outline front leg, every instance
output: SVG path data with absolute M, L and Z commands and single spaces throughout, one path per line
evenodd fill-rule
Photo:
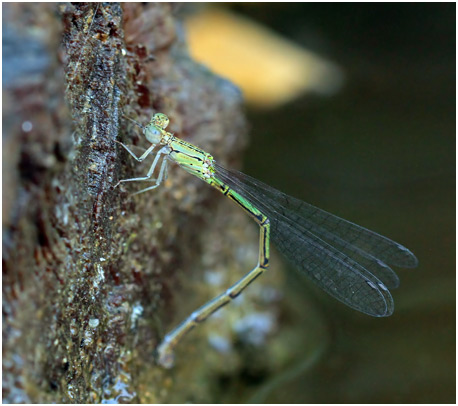
M 135 195 L 146 192 L 147 191 L 152 190 L 158 187 L 162 182 L 165 178 L 165 175 L 167 171 L 167 159 L 164 155 L 162 162 L 161 168 L 157 179 L 155 185 L 148 187 L 137 192 L 133 193 L 133 195 Z
M 165 146 L 165 147 L 158 151 L 152 164 L 146 176 L 142 177 L 125 179 L 119 181 L 115 186 L 115 189 L 120 183 L 124 182 L 141 181 L 150 180 L 152 179 L 150 179 L 153 174 L 158 162 L 162 155 L 170 153 L 169 152 L 169 147 Z M 153 149 L 154 145 L 147 150 L 142 156 L 146 154 L 147 151 L 148 153 L 152 152 L 148 152 L 148 151 Z
M 153 144 L 139 157 L 137 157 L 135 153 L 130 150 L 127 146 L 119 141 L 115 140 L 115 142 L 116 142 L 124 147 L 131 156 L 138 161 L 141 162 L 153 151 L 157 144 Z

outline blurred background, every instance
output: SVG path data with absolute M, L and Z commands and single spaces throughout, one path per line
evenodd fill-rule
M 13 402 L 115 399 L 118 390 L 127 402 L 161 403 L 454 403 L 456 394 L 455 167 L 455 4 L 299 4 L 293 3 L 151 4 L 58 5 L 28 5 L 24 8 L 9 2 L 4 22 L 3 71 L 3 193 L 4 249 L 4 276 L 4 356 L 4 386 Z M 120 48 L 125 34 L 142 60 L 145 99 L 141 101 L 144 110 L 167 106 L 167 92 L 177 99 L 177 119 L 183 106 L 195 103 L 196 111 L 224 99 L 224 108 L 240 120 L 230 128 L 243 128 L 232 86 L 221 86 L 231 97 L 214 98 L 214 84 L 201 83 L 215 79 L 183 63 L 179 39 L 183 33 L 191 56 L 240 88 L 245 100 L 250 137 L 240 170 L 280 190 L 386 236 L 408 247 L 419 258 L 419 268 L 398 271 L 402 286 L 393 292 L 395 311 L 391 317 L 378 319 L 351 310 L 326 294 L 288 266 L 274 251 L 270 271 L 235 301 L 206 322 L 177 349 L 177 368 L 167 371 L 153 365 L 152 354 L 156 337 L 164 332 L 155 330 L 159 295 L 164 298 L 163 313 L 184 313 L 202 303 L 206 285 L 215 290 L 223 279 L 246 271 L 257 258 L 257 229 L 243 213 L 219 195 L 210 201 L 219 209 L 202 227 L 204 254 L 180 275 L 183 286 L 175 292 L 157 284 L 155 273 L 147 285 L 125 266 L 126 283 L 119 287 L 118 274 L 107 279 L 103 289 L 124 289 L 146 305 L 138 332 L 132 328 L 129 317 L 119 326 L 117 312 L 102 316 L 113 324 L 112 337 L 120 352 L 108 357 L 97 347 L 87 347 L 84 358 L 76 345 L 69 350 L 64 344 L 73 340 L 60 333 L 74 322 L 67 314 L 76 314 L 83 320 L 94 311 L 85 304 L 86 289 L 75 305 L 84 312 L 65 313 L 51 298 L 67 298 L 65 291 L 47 291 L 55 275 L 36 272 L 50 263 L 65 276 L 65 290 L 80 277 L 65 271 L 51 255 L 37 256 L 19 237 L 34 245 L 43 243 L 27 226 L 43 238 L 47 213 L 67 219 L 67 211 L 54 215 L 66 202 L 58 188 L 36 188 L 61 175 L 57 172 L 70 163 L 66 153 L 72 149 L 70 122 L 65 112 L 62 66 L 86 68 L 92 78 L 90 55 L 104 57 Z M 138 230 L 141 210 L 162 219 L 158 226 L 174 220 L 168 234 L 151 230 L 164 245 L 164 267 L 156 266 L 157 256 L 141 249 L 162 248 L 139 232 L 140 248 L 128 250 L 138 268 L 151 269 L 145 259 L 154 261 L 154 271 L 180 268 L 174 260 L 173 237 L 181 235 L 181 225 L 189 223 L 187 238 L 194 239 L 195 224 L 208 214 L 208 206 L 190 204 L 202 197 L 191 181 L 161 197 L 138 200 L 139 211 L 125 217 L 129 230 Z M 189 139 L 213 143 L 215 159 L 226 145 L 224 158 L 238 154 L 244 143 L 242 131 L 233 130 L 232 138 L 221 136 L 228 123 L 215 123 L 219 134 L 204 126 L 203 134 L 214 138 Z M 82 35 L 73 42 L 85 50 L 70 63 L 61 47 L 62 32 L 78 34 L 78 21 Z M 124 300 L 125 314 L 137 317 L 137 301 Z M 71 375 L 84 364 L 88 383 Z M 113 296 L 99 295 L 103 312 Z M 183 243 L 183 264 L 194 246 Z M 176 16 L 183 20 L 183 29 L 175 36 Z M 112 35 L 106 37 L 94 28 L 99 25 Z M 15 285 L 27 286 L 16 299 Z M 244 337 L 245 330 L 255 335 L 252 343 Z M 86 324 L 80 323 L 77 332 L 85 334 Z M 106 332 L 106 324 L 99 324 L 100 337 Z M 157 57 L 155 65 L 149 60 L 150 52 Z M 10 22 L 20 29 L 5 30 Z M 105 383 L 93 379 L 96 371 Z M 180 198 L 185 189 L 191 199 Z M 29 260 L 39 268 L 24 266 Z M 155 96 L 162 103 L 150 105 Z M 55 319 L 65 321 L 56 329 Z M 178 170 L 174 186 L 180 185 Z
M 396 306 L 394 315 L 385 319 L 374 319 L 347 308 L 318 290 L 293 271 L 288 273 L 289 323 L 297 328 L 303 324 L 303 340 L 291 339 L 291 346 L 298 355 L 297 361 L 279 375 L 263 380 L 252 373 L 253 390 L 232 401 L 299 403 L 453 403 L 455 399 L 455 36 L 455 4 L 271 4 L 223 4 L 217 8 L 193 5 L 184 9 L 191 55 L 214 71 L 239 85 L 246 99 L 251 140 L 245 155 L 243 171 L 285 192 L 389 237 L 405 245 L 417 255 L 420 264 L 417 269 L 398 271 L 402 285 L 393 294 Z

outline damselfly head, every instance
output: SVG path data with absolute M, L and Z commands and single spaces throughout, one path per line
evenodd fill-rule
M 165 130 L 169 123 L 169 118 L 165 114 L 161 113 L 156 113 L 152 118 L 150 122 L 144 129 L 144 133 L 149 142 L 153 144 L 161 144 L 161 141 L 164 134 L 168 134 Z
M 156 113 L 153 117 L 151 121 L 151 123 L 163 129 L 164 129 L 168 126 L 169 122 L 169 118 L 165 114 L 161 113 Z

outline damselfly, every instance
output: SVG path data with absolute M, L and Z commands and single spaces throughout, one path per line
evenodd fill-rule
M 168 161 L 174 161 L 181 167 L 217 189 L 236 203 L 248 213 L 260 227 L 259 255 L 257 265 L 241 279 L 224 292 L 195 311 L 177 327 L 167 334 L 157 349 L 158 363 L 169 368 L 173 363 L 173 349 L 184 335 L 219 309 L 235 298 L 252 282 L 266 270 L 269 264 L 269 247 L 271 239 L 277 247 L 296 268 L 303 272 L 322 289 L 348 306 L 369 315 L 379 317 L 391 315 L 395 307 L 389 289 L 399 287 L 399 278 L 389 265 L 410 268 L 417 266 L 418 261 L 411 251 L 399 244 L 374 232 L 333 215 L 304 202 L 289 196 L 259 181 L 240 172 L 226 169 L 218 164 L 210 154 L 166 131 L 169 120 L 165 114 L 157 113 L 146 127 L 139 125 L 151 146 L 138 158 L 126 145 L 119 143 L 138 161 L 142 161 L 157 148 L 156 156 L 146 176 L 121 180 L 116 186 L 123 182 L 150 180 L 160 161 L 159 174 L 154 185 L 137 192 L 141 193 L 158 187 L 166 177 Z

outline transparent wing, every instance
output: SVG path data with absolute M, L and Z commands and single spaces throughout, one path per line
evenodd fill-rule
M 387 288 L 396 288 L 399 284 L 398 276 L 387 264 L 403 267 L 416 267 L 417 258 L 405 247 L 383 236 L 333 215 L 304 202 L 289 196 L 243 173 L 226 169 L 215 163 L 216 175 L 266 215 L 271 223 L 271 239 L 277 247 L 295 267 L 304 272 L 321 288 L 345 304 L 362 312 L 375 316 L 389 316 L 393 311 L 393 300 Z

